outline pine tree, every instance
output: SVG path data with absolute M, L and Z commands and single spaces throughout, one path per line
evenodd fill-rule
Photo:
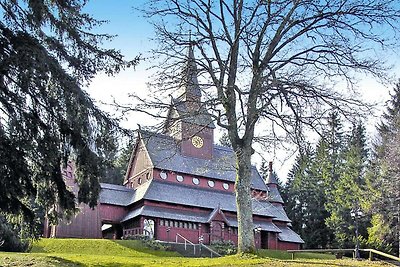
M 360 122 L 353 126 L 351 134 L 348 136 L 345 148 L 342 152 L 342 159 L 338 174 L 339 178 L 334 182 L 330 197 L 326 205 L 328 211 L 330 215 L 326 221 L 327 225 L 334 232 L 335 238 L 335 243 L 341 248 L 345 248 L 354 246 L 354 222 L 350 215 L 351 210 L 359 209 L 361 208 L 365 209 L 363 201 L 366 190 L 366 185 L 364 177 L 368 153 L 366 147 L 365 126 Z M 366 236 L 365 224 L 360 224 L 359 229 Z M 366 221 L 367 217 L 362 220 Z
M 118 123 L 95 106 L 92 100 L 82 88 L 100 71 L 112 74 L 134 62 L 125 62 L 119 52 L 112 49 L 104 49 L 100 46 L 103 41 L 111 38 L 107 35 L 93 33 L 92 29 L 101 23 L 82 11 L 86 1 L 72 0 L 38 1 L 18 1 L 6 0 L 0 2 L 0 13 L 2 17 L 0 25 L 0 211 L 6 219 L 15 214 L 16 224 L 34 226 L 37 219 L 36 206 L 41 207 L 48 213 L 50 220 L 62 215 L 60 211 L 70 214 L 74 212 L 76 203 L 74 196 L 66 187 L 61 175 L 61 165 L 71 158 L 75 161 L 77 169 L 77 181 L 80 187 L 78 201 L 96 205 L 99 188 L 98 179 L 102 176 L 107 155 L 117 147 L 116 135 L 119 131 Z
M 375 235 L 370 237 L 371 240 L 383 240 L 381 245 L 384 247 L 388 246 L 399 255 L 400 253 L 400 183 L 400 150 L 397 148 L 400 141 L 400 80 L 394 88 L 394 92 L 391 99 L 388 103 L 387 110 L 381 122 L 378 127 L 379 140 L 375 143 L 374 150 L 374 154 L 370 170 L 370 181 L 371 187 L 375 193 L 371 207 L 371 211 L 380 216 L 375 216 L 372 227 L 368 230 Z M 377 230 L 377 225 L 382 226 Z

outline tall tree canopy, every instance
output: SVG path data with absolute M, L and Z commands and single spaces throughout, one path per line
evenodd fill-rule
M 93 28 L 103 23 L 82 12 L 85 1 L 75 0 L 29 1 L 0 0 L 0 13 L 2 17 L 0 23 L 0 212 L 4 215 L 21 215 L 29 225 L 37 219 L 33 208 L 40 206 L 55 217 L 59 211 L 73 212 L 75 208 L 74 195 L 66 188 L 61 175 L 61 165 L 72 156 L 77 166 L 77 180 L 80 186 L 79 200 L 88 203 L 92 206 L 96 204 L 99 190 L 98 180 L 102 173 L 103 162 L 108 153 L 116 148 L 115 136 L 118 132 L 118 124 L 98 108 L 82 88 L 100 71 L 112 74 L 136 61 L 126 62 L 118 51 L 100 48 L 103 40 L 109 40 L 112 36 L 92 33 Z
M 340 112 L 349 115 L 363 106 L 356 98 L 348 96 L 335 85 L 336 81 L 345 81 L 353 89 L 355 75 L 361 72 L 383 77 L 384 61 L 368 51 L 378 51 L 378 47 L 385 47 L 396 43 L 391 33 L 398 31 L 400 14 L 398 0 L 372 0 L 367 2 L 358 0 L 300 1 L 287 0 L 277 1 L 235 0 L 229 1 L 181 0 L 151 0 L 145 8 L 146 15 L 154 22 L 160 43 L 155 55 L 162 60 L 159 84 L 165 91 L 154 94 L 145 105 L 139 105 L 136 110 L 168 106 L 167 95 L 177 88 L 180 68 L 178 63 L 187 57 L 182 46 L 187 46 L 190 39 L 195 49 L 200 80 L 206 96 L 207 111 L 213 112 L 216 123 L 227 130 L 232 147 L 236 154 L 237 164 L 236 194 L 238 211 L 239 252 L 255 250 L 251 210 L 250 181 L 252 146 L 254 141 L 268 141 L 281 137 L 296 141 L 302 141 L 300 133 L 308 128 L 316 129 L 319 125 L 319 119 L 325 116 L 328 107 L 337 107 Z M 255 131 L 262 124 L 266 131 Z M 387 34 L 382 34 L 383 28 Z
M 399 167 L 400 157 L 399 145 L 400 139 L 400 80 L 394 88 L 391 99 L 388 103 L 387 109 L 380 124 L 378 126 L 378 139 L 375 144 L 374 151 L 374 156 L 372 161 L 371 176 L 370 180 L 375 193 L 375 198 L 372 198 L 372 211 L 377 215 L 374 219 L 375 233 L 374 240 L 381 239 L 385 245 L 389 247 L 400 255 L 400 165 Z

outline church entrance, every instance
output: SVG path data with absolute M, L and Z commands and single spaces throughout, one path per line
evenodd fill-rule
M 261 248 L 264 249 L 268 249 L 268 232 L 266 231 L 261 231 Z
M 218 222 L 214 221 L 212 224 L 211 239 L 210 241 L 219 241 L 223 239 L 223 230 L 222 232 L 223 226 L 223 222 Z

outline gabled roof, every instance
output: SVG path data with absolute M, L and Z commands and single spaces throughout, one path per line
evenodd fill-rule
M 179 141 L 167 135 L 149 132 L 145 131 L 141 131 L 141 135 L 145 144 L 154 167 L 160 169 L 183 173 L 196 176 L 201 176 L 209 178 L 213 178 L 234 183 L 236 176 L 236 169 L 235 156 L 233 150 L 230 148 L 214 145 L 213 158 L 211 159 L 206 159 L 183 156 L 180 151 Z M 267 191 L 267 187 L 254 165 L 252 168 L 252 188 L 260 190 Z
M 280 241 L 289 242 L 298 243 L 302 244 L 305 243 L 300 236 L 287 226 L 279 226 L 278 224 L 278 228 L 282 231 L 278 234 L 278 238 Z
M 207 219 L 208 224 L 210 222 L 219 216 L 221 216 L 221 217 L 225 223 L 229 226 L 230 226 L 230 224 L 222 210 L 221 209 L 219 204 L 210 214 Z

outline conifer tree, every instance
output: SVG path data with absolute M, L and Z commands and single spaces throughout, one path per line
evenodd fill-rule
M 366 190 L 366 186 L 364 177 L 368 153 L 366 147 L 365 126 L 360 122 L 353 126 L 351 133 L 347 138 L 341 157 L 342 159 L 338 174 L 339 174 L 338 180 L 334 181 L 326 207 L 330 215 L 326 221 L 327 225 L 333 231 L 335 238 L 335 242 L 339 248 L 346 248 L 354 246 L 354 223 L 350 215 L 351 210 L 360 209 L 365 209 L 363 201 Z M 365 223 L 360 225 L 359 221 L 359 230 L 366 236 Z M 361 221 L 366 221 L 366 217 Z
M 93 101 L 82 88 L 100 71 L 112 74 L 134 62 L 125 62 L 119 52 L 112 49 L 103 49 L 100 43 L 111 38 L 109 35 L 92 33 L 92 29 L 102 23 L 82 11 L 86 1 L 74 0 L 32 1 L 21 1 L 5 0 L 0 2 L 0 101 L 0 213 L 7 219 L 13 214 L 18 225 L 35 225 L 37 218 L 35 207 L 42 207 L 53 220 L 62 215 L 61 211 L 71 214 L 75 211 L 76 200 L 72 192 L 67 189 L 61 175 L 61 165 L 72 157 L 77 167 L 77 181 L 80 187 L 78 201 L 96 205 L 99 191 L 99 179 L 102 175 L 105 158 L 117 147 L 116 136 L 119 132 L 118 123 L 94 105 Z
M 372 212 L 376 214 L 373 221 L 373 226 L 368 230 L 375 235 L 370 237 L 370 241 L 383 240 L 381 245 L 390 247 L 392 251 L 400 254 L 400 169 L 399 165 L 400 159 L 400 152 L 398 148 L 400 141 L 400 80 L 394 88 L 391 100 L 388 103 L 387 109 L 383 116 L 381 123 L 377 127 L 379 136 L 379 140 L 375 143 L 374 150 L 374 154 L 370 170 L 370 183 L 372 189 L 375 194 L 371 196 Z

